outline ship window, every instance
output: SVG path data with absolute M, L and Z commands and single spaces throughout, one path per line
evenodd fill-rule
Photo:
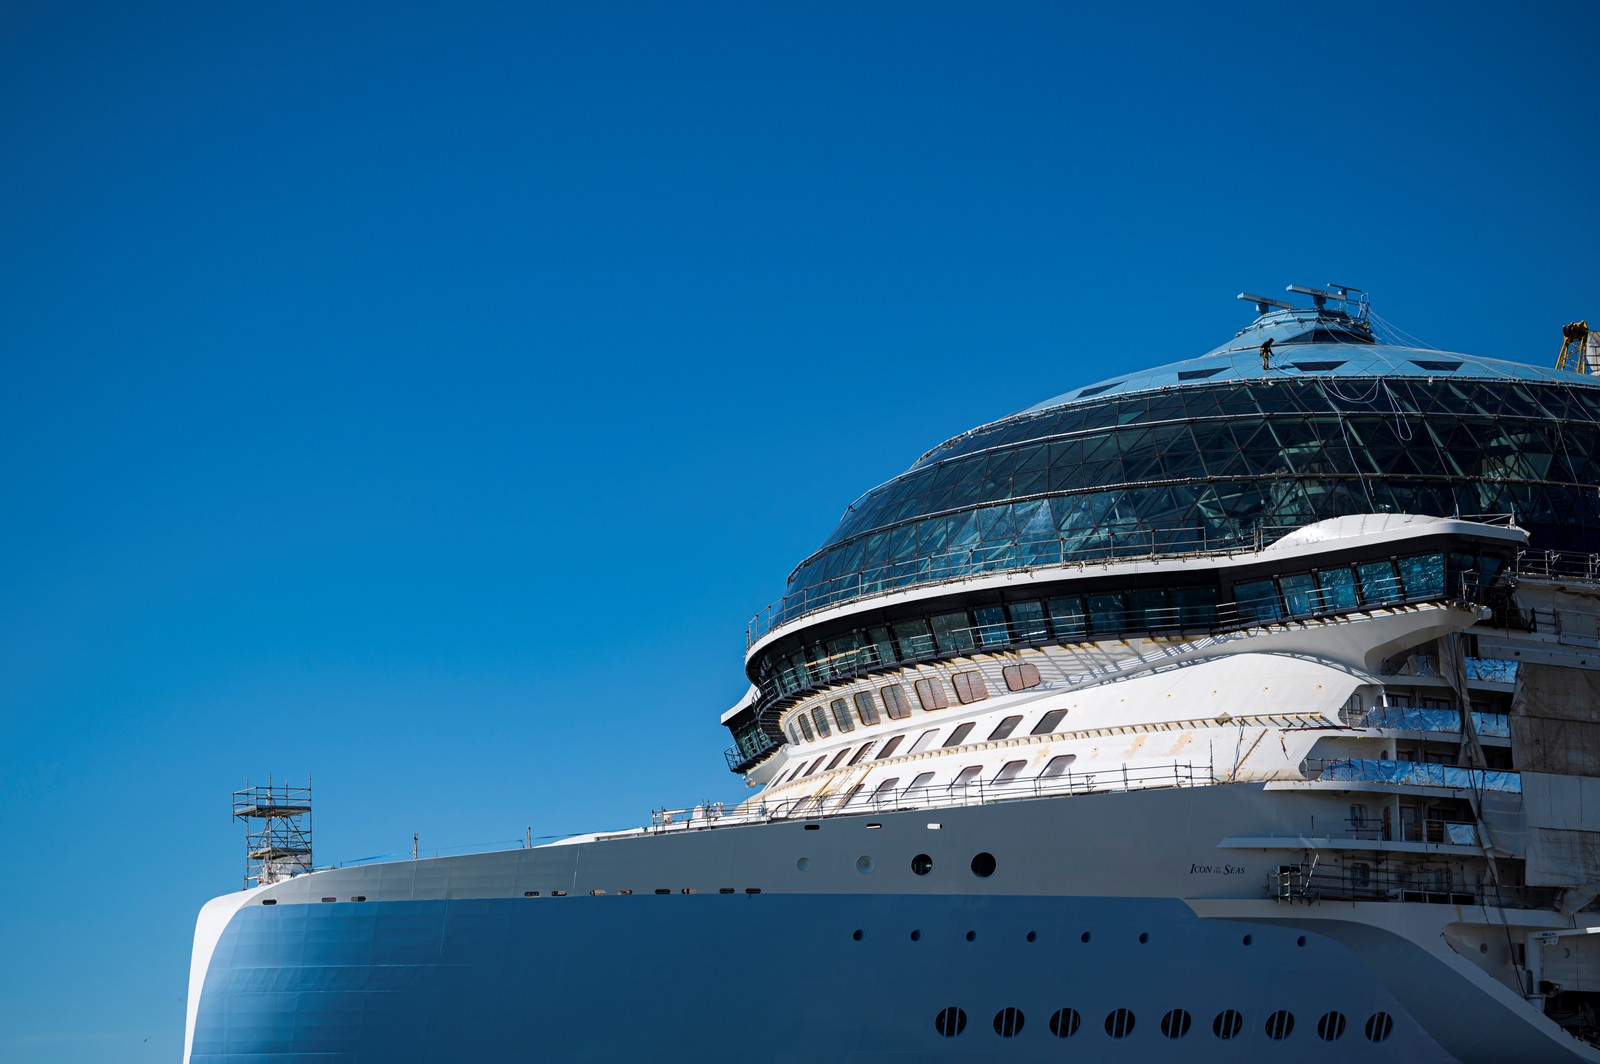
M 1315 578 L 1309 574 L 1286 575 L 1280 579 L 1280 584 L 1287 606 L 1287 613 L 1291 616 L 1302 616 L 1319 612 L 1319 596 L 1317 591 Z
M 993 1022 L 994 1031 L 1002 1038 L 1011 1038 L 1020 1033 L 1024 1025 L 1024 1015 L 1021 1010 L 1014 1007 L 1007 1007 L 996 1013 Z
M 1234 1038 L 1241 1032 L 1243 1021 L 1242 1016 L 1237 1010 L 1227 1009 L 1217 1014 L 1213 1023 L 1213 1031 L 1217 1038 L 1226 1040 Z
M 1007 646 L 1010 638 L 1006 622 L 1005 609 L 999 605 L 975 607 L 973 613 L 976 623 L 975 633 L 979 645 L 985 647 Z
M 1424 597 L 1436 597 L 1442 595 L 1444 582 L 1444 563 L 1442 553 L 1409 556 L 1399 560 L 1399 567 L 1405 595 L 1409 599 Z
M 1065 709 L 1057 709 L 1044 714 L 1031 731 L 1031 735 L 1039 735 L 1048 734 L 1054 731 L 1068 713 Z
M 1162 1017 L 1160 1028 L 1163 1035 L 1171 1039 L 1181 1038 L 1187 1034 L 1191 1027 L 1192 1017 L 1186 1010 L 1180 1008 L 1171 1010 Z
M 951 679 L 959 702 L 965 705 L 988 698 L 987 686 L 980 671 L 973 670 L 954 674 Z
M 1180 626 L 1187 628 L 1208 627 L 1215 623 L 1216 615 L 1217 591 L 1213 588 L 1174 588 L 1171 593 L 1173 607 Z
M 1015 692 L 1039 686 L 1042 681 L 1037 667 L 1029 661 L 1023 663 L 1003 666 L 1002 674 L 1008 690 Z
M 832 700 L 831 706 L 832 714 L 839 730 L 843 733 L 853 730 L 854 725 L 848 704 L 843 698 Z
M 1282 615 L 1274 582 L 1269 579 L 1239 583 L 1234 590 L 1239 619 L 1246 623 L 1252 623 L 1277 619 Z
M 891 756 L 904 740 L 905 735 L 896 735 L 889 739 L 883 748 L 876 756 L 873 760 L 883 760 Z
M 1053 598 L 1047 601 L 1047 606 L 1052 622 L 1056 638 L 1062 641 L 1080 640 L 1086 633 L 1086 621 L 1081 599 L 1077 596 L 1062 598 Z
M 1345 610 L 1354 609 L 1357 605 L 1355 578 L 1349 566 L 1319 571 L 1317 575 L 1326 609 Z
M 1005 717 L 988 736 L 988 741 L 994 741 L 1006 739 L 1010 736 L 1020 722 L 1022 718 L 1020 714 Z
M 923 876 L 932 871 L 933 861 L 930 855 L 924 854 L 918 854 L 911 860 L 911 869 L 915 875 Z M 916 932 L 912 932 L 914 942 L 919 937 Z
M 1287 1038 L 1294 1028 L 1294 1017 L 1288 1010 L 1278 1010 L 1269 1016 L 1265 1025 L 1265 1032 L 1270 1039 L 1281 1040 Z
M 997 783 L 1005 783 L 1017 777 L 1027 762 L 1023 758 L 1005 763 L 992 782 Z
M 1317 1026 L 1317 1034 L 1320 1039 L 1331 1042 L 1340 1038 L 1345 1030 L 1347 1021 L 1344 1015 L 1337 1011 L 1331 1011 L 1324 1014 L 1319 1020 Z
M 797 715 L 796 720 L 806 741 L 811 741 L 813 737 L 811 726 L 804 712 L 803 711 Z
M 799 745 L 800 741 L 799 731 L 792 722 L 785 730 L 791 744 L 795 745 Z
M 938 1034 L 945 1037 L 954 1037 L 960 1034 L 965 1028 L 967 1021 L 966 1013 L 960 1007 L 947 1007 L 939 1012 L 935 1019 L 935 1029 Z
M 983 765 L 972 765 L 962 769 L 949 786 L 950 790 L 965 789 L 970 782 L 982 772 Z
M 857 713 L 863 725 L 876 725 L 879 721 L 879 717 L 870 691 L 859 691 L 854 696 L 854 701 Z
M 1174 616 L 1167 606 L 1165 592 L 1160 590 L 1131 591 L 1128 596 L 1129 610 L 1129 623 L 1135 627 L 1154 630 L 1173 626 Z
M 880 783 L 871 796 L 871 802 L 875 805 L 892 797 L 895 788 L 898 783 L 898 777 L 890 777 Z
M 1049 635 L 1042 604 L 1038 601 L 1012 602 L 1008 607 L 1010 618 L 1018 640 L 1024 642 L 1041 642 L 1047 639 Z
M 827 737 L 832 733 L 827 721 L 824 707 L 819 704 L 811 709 L 810 713 L 815 725 L 816 731 L 819 737 Z
M 920 704 L 925 711 L 932 711 L 948 707 L 948 701 L 942 684 L 938 677 L 917 679 L 914 685 Z
M 937 733 L 939 729 L 935 728 L 923 732 L 908 751 L 908 754 L 915 754 L 920 752 L 928 747 Z
M 844 635 L 827 641 L 828 656 L 832 661 L 835 669 L 841 672 L 852 671 L 872 664 L 870 651 L 866 651 L 863 633 L 855 630 Z
M 1375 1042 L 1382 1042 L 1388 1038 L 1392 1030 L 1393 1022 L 1391 1017 L 1385 1012 L 1379 1012 L 1372 1015 L 1365 1024 L 1364 1032 L 1369 1041 Z
M 993 875 L 997 866 L 996 860 L 992 854 L 985 852 L 975 855 L 970 864 L 971 869 L 974 875 L 980 878 L 987 878 Z
M 893 641 L 888 627 L 876 626 L 867 630 L 868 639 L 871 645 L 870 659 L 879 664 L 888 664 L 898 660 Z
M 1103 634 L 1121 631 L 1125 626 L 1123 598 L 1118 592 L 1087 595 L 1089 623 L 1094 634 Z
M 919 796 L 929 785 L 935 774 L 932 770 L 917 775 L 908 786 L 905 792 L 906 797 Z
M 1081 390 L 1075 397 L 1080 399 L 1090 397 L 1104 393 L 1117 387 L 1124 382 L 1119 381 L 1111 383 L 1088 387 Z
M 973 730 L 975 723 L 970 721 L 960 724 L 942 744 L 942 748 L 949 748 L 960 745 Z
M 1399 584 L 1391 561 L 1383 561 L 1362 563 L 1357 566 L 1361 584 L 1362 600 L 1366 605 L 1381 604 L 1396 601 L 1399 597 Z
M 864 791 L 864 784 L 857 782 L 845 795 L 839 803 L 839 809 L 855 801 Z
M 945 653 L 963 652 L 973 649 L 975 645 L 970 620 L 965 610 L 936 615 L 932 617 L 932 624 L 938 650 Z
M 911 710 L 902 685 L 898 684 L 889 684 L 878 689 L 887 715 L 890 719 L 903 719 L 910 716 Z
M 825 759 L 826 755 L 818 757 L 810 766 L 804 774 L 808 777 L 817 770 Z
M 865 756 L 875 745 L 875 741 L 869 741 L 863 744 L 852 758 L 848 764 L 852 767 L 861 761 Z
M 1104 1024 L 1107 1034 L 1114 1038 L 1122 1038 L 1131 1034 L 1135 1025 L 1135 1017 L 1133 1012 L 1126 1008 L 1118 1008 L 1108 1015 Z
M 892 629 L 901 649 L 901 657 L 908 660 L 923 657 L 931 654 L 934 648 L 933 639 L 929 632 L 926 622 L 920 619 L 895 622 Z
M 847 747 L 840 750 L 830 762 L 827 767 L 827 771 L 831 771 L 837 767 L 850 752 L 850 748 Z
M 1055 1011 L 1051 1016 L 1048 1024 L 1051 1034 L 1059 1038 L 1068 1038 L 1075 1034 L 1079 1028 L 1081 1021 L 1081 1016 L 1077 1010 L 1069 1008 L 1063 1008 Z
M 1041 778 L 1053 778 L 1067 773 L 1070 766 L 1076 759 L 1076 754 L 1064 754 L 1053 757 L 1047 764 L 1041 774 Z

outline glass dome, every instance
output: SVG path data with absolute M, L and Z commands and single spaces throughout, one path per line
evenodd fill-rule
M 1208 355 L 1080 388 L 959 436 L 928 452 L 905 473 L 865 494 L 849 507 L 832 536 L 791 573 L 784 598 L 754 624 L 751 637 L 799 616 L 866 596 L 992 571 L 1053 565 L 1095 558 L 1210 550 L 1269 542 L 1303 524 L 1349 514 L 1393 512 L 1440 516 L 1510 515 L 1529 532 L 1532 549 L 1600 552 L 1600 385 L 1576 374 L 1500 360 L 1374 343 L 1365 322 L 1326 312 L 1296 310 L 1266 315 Z M 1278 341 L 1264 369 L 1260 346 L 1267 337 Z

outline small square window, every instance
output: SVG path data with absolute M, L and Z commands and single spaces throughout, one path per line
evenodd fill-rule
M 860 691 L 853 695 L 857 713 L 863 725 L 876 725 L 880 719 L 870 691 Z
M 902 685 L 898 684 L 890 684 L 880 687 L 879 691 L 887 716 L 892 720 L 904 719 L 910 716 L 911 712 L 908 700 Z
M 961 704 L 967 704 L 986 699 L 988 695 L 987 687 L 980 671 L 973 670 L 954 674 L 952 680 L 958 700 Z
M 948 700 L 941 682 L 937 677 L 917 679 L 914 685 L 920 704 L 925 711 L 931 711 L 948 707 Z
M 1018 663 L 1003 667 L 1002 674 L 1008 689 L 1014 692 L 1033 688 L 1041 685 L 1041 678 L 1037 667 L 1030 662 Z
M 855 725 L 851 717 L 849 705 L 843 698 L 831 701 L 831 709 L 835 722 L 842 733 L 852 731 Z
M 811 709 L 811 716 L 819 737 L 828 737 L 832 733 L 827 721 L 824 706 L 818 705 Z

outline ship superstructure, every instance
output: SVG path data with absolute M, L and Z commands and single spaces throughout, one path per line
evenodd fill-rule
M 735 738 L 726 760 L 756 788 L 743 804 L 660 811 L 647 827 L 523 850 L 309 872 L 212 901 L 201 914 L 191 981 L 187 1057 L 193 1061 L 614 1059 L 869 1060 L 935 1057 L 1235 1060 L 1294 1050 L 1349 1060 L 1600 1061 L 1600 468 L 1600 385 L 1570 373 L 1378 342 L 1358 292 L 1295 288 L 1312 307 L 1253 297 L 1261 314 L 1233 340 L 1200 357 L 1077 389 L 947 441 L 859 500 L 747 632 L 748 695 L 723 717 Z

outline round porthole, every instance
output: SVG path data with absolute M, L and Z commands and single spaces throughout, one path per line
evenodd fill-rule
M 803 872 L 809 870 L 811 866 L 811 860 L 807 857 L 802 857 L 797 860 L 796 865 L 797 869 Z
M 993 1022 L 994 1031 L 1002 1038 L 1011 1038 L 1020 1033 L 1024 1024 L 1024 1016 L 1021 1010 L 1013 1007 L 1007 1007 L 996 1013 Z
M 1240 1034 L 1243 1023 L 1242 1016 L 1237 1010 L 1229 1009 L 1218 1013 L 1213 1022 L 1213 1031 L 1217 1038 L 1226 1040 L 1234 1038 Z
M 1037 939 L 1037 931 L 1029 931 L 1026 935 L 1026 941 L 1033 944 Z
M 1122 1038 L 1131 1034 L 1135 1025 L 1135 1017 L 1133 1012 L 1126 1008 L 1119 1008 L 1108 1014 L 1104 1024 L 1107 1034 L 1114 1038 Z
M 1149 940 L 1149 936 L 1148 932 L 1141 932 L 1137 939 L 1140 944 L 1147 944 Z
M 1081 1017 L 1077 1010 L 1070 1008 L 1062 1008 L 1055 1011 L 1049 1019 L 1048 1024 L 1051 1034 L 1059 1038 L 1068 1038 L 1075 1034 L 1079 1028 L 1081 1021 Z
M 915 930 L 915 929 L 910 932 L 909 937 L 912 942 L 920 941 L 921 935 L 920 930 Z
M 1331 1011 L 1322 1015 L 1317 1024 L 1317 1034 L 1320 1039 L 1330 1042 L 1338 1040 L 1343 1034 L 1346 1028 L 1347 1021 L 1343 1014 L 1337 1011 Z
M 935 1028 L 937 1033 L 945 1037 L 955 1037 L 963 1031 L 967 1022 L 965 1011 L 958 1007 L 947 1007 L 939 1012 L 935 1019 Z
M 1242 937 L 1242 944 L 1245 946 L 1250 946 L 1253 941 L 1253 935 L 1247 934 Z
M 920 876 L 928 874 L 932 869 L 933 865 L 933 861 L 930 855 L 924 854 L 918 854 L 912 858 L 911 865 L 911 869 L 913 873 Z
M 976 933 L 975 930 L 969 930 L 965 936 L 966 941 L 971 942 L 975 941 L 976 937 Z
M 1269 1016 L 1265 1025 L 1265 1032 L 1270 1039 L 1281 1040 L 1288 1037 L 1294 1027 L 1294 1017 L 1288 1010 L 1278 1010 Z
M 974 875 L 980 878 L 987 878 L 995 872 L 997 865 L 996 860 L 992 854 L 983 852 L 974 856 L 971 863 L 971 869 Z
M 857 929 L 853 931 L 852 936 L 853 940 L 858 942 L 862 940 L 864 936 L 862 929 Z
M 1086 944 L 1090 942 L 1091 938 L 1091 933 L 1085 930 L 1080 937 L 1080 942 Z
M 862 874 L 869 874 L 874 870 L 875 864 L 871 857 L 863 855 L 859 857 L 856 863 L 857 870 Z
M 1187 1034 L 1190 1029 L 1192 1021 L 1191 1014 L 1181 1008 L 1172 1010 L 1165 1014 L 1160 1022 L 1160 1028 L 1163 1035 L 1171 1039 L 1181 1038 Z
M 1364 1031 L 1368 1040 L 1376 1043 L 1386 1040 L 1392 1031 L 1393 1022 L 1391 1017 L 1385 1012 L 1378 1012 L 1371 1016 L 1366 1023 Z

